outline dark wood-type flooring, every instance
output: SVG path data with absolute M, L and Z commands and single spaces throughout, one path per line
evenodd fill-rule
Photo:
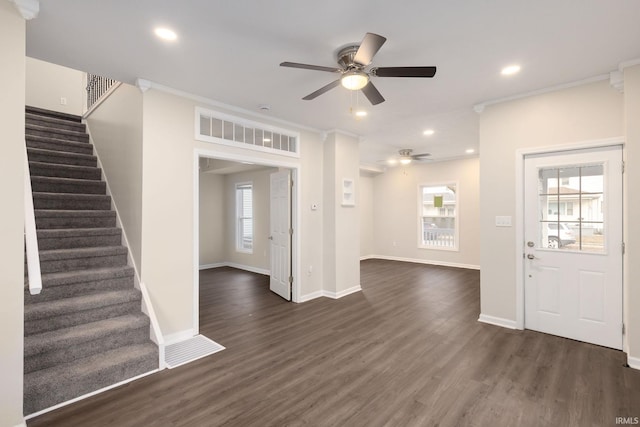
M 28 426 L 427 426 L 616 426 L 616 417 L 640 417 L 640 372 L 622 366 L 627 358 L 622 352 L 530 331 L 515 331 L 479 323 L 479 275 L 477 271 L 376 260 L 362 261 L 362 291 L 337 300 L 321 298 L 301 304 L 288 303 L 269 291 L 266 277 L 225 267 L 201 272 L 201 333 L 224 345 L 228 349 L 176 369 L 164 371 L 30 420 Z

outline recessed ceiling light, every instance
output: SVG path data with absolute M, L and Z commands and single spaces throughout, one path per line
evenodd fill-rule
M 505 67 L 501 70 L 501 74 L 506 76 L 507 75 L 512 75 L 518 73 L 521 69 L 522 68 L 518 65 L 517 65 L 513 64 L 515 65 L 510 65 L 506 67 Z
M 475 152 L 475 150 L 471 148 L 469 150 L 468 148 L 465 152 L 468 154 L 471 154 Z
M 161 27 L 157 27 L 159 28 L 155 28 L 154 32 L 156 36 L 164 40 L 171 41 L 175 41 L 177 38 L 177 34 L 172 30 L 167 28 Z
M 432 129 L 428 129 L 423 132 L 424 135 L 429 136 L 433 135 L 436 132 Z

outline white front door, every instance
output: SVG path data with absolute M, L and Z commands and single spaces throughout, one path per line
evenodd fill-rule
M 270 249 L 271 263 L 270 290 L 287 300 L 291 300 L 291 244 L 292 232 L 291 225 L 291 176 L 289 170 L 285 170 L 270 174 Z
M 607 148 L 564 152 L 526 157 L 524 171 L 524 239 L 525 328 L 622 350 L 622 235 L 622 147 Z

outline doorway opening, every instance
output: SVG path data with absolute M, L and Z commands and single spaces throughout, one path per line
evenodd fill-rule
M 260 158 L 202 150 L 196 150 L 194 156 L 194 330 L 199 330 L 199 309 L 200 269 L 230 267 L 268 277 L 270 290 L 287 301 L 297 302 L 299 293 L 298 283 L 300 235 L 298 231 L 299 217 L 299 186 L 293 184 L 299 175 L 299 164 L 288 161 L 270 161 Z

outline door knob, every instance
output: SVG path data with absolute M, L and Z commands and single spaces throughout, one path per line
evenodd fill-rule
M 527 258 L 530 260 L 536 259 L 535 255 L 531 254 L 527 254 Z

